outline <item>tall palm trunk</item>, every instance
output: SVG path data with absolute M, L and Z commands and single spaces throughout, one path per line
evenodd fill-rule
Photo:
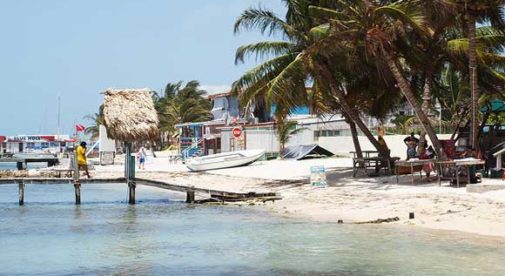
M 376 149 L 380 152 L 382 156 L 389 156 L 389 152 L 382 148 L 378 142 L 367 127 L 363 122 L 355 110 L 349 106 L 345 98 L 343 91 L 339 89 L 338 84 L 329 70 L 325 65 L 316 64 L 318 70 L 321 74 L 324 79 L 329 85 L 332 94 L 337 98 L 342 109 L 344 113 L 348 114 L 350 118 L 358 127 L 364 134 L 369 140 Z
M 429 110 L 431 105 L 431 73 L 429 70 L 426 72 L 423 90 L 423 94 L 422 98 L 423 102 L 421 108 L 425 114 L 429 114 Z M 426 131 L 423 129 L 420 134 L 419 145 L 417 149 L 418 154 L 421 154 L 425 149 L 424 144 L 425 146 L 426 138 Z
M 478 129 L 479 125 L 477 116 L 479 108 L 478 106 L 479 92 L 477 81 L 477 77 L 476 46 L 476 26 L 475 28 L 476 21 L 475 17 L 471 11 L 467 11 L 466 20 L 467 18 L 467 28 L 469 44 L 468 55 L 468 62 L 470 78 L 471 100 L 471 138 L 470 142 L 473 150 L 478 148 Z
M 445 154 L 442 150 L 440 142 L 431 124 L 427 115 L 422 109 L 408 83 L 401 73 L 396 63 L 391 54 L 386 51 L 382 51 L 384 57 L 387 63 L 389 68 L 394 76 L 401 90 L 409 103 L 410 103 L 414 110 L 418 119 L 423 127 L 426 133 L 430 139 L 437 154 L 440 158 L 445 159 Z

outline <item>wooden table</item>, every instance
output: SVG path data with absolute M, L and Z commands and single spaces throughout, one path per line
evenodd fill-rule
M 397 161 L 393 164 L 395 164 L 395 171 L 397 183 L 399 183 L 399 179 L 398 168 L 401 167 L 410 167 L 411 169 L 412 180 L 412 184 L 414 184 L 415 176 L 414 171 L 414 167 L 419 165 L 423 166 L 426 164 L 432 163 L 434 166 L 436 161 L 435 159 L 409 159 L 411 160 L 401 161 Z M 422 180 L 422 170 L 423 172 L 422 168 L 419 172 L 420 172 L 420 177 Z
M 446 161 L 441 161 L 437 162 L 438 168 L 438 181 L 441 186 L 441 179 L 447 179 L 451 181 L 456 179 L 456 184 L 459 189 L 460 183 L 459 176 L 459 172 L 461 168 L 465 168 L 467 176 L 467 183 L 470 183 L 470 166 L 484 165 L 486 161 L 477 159 L 468 158 L 466 159 L 458 159 Z M 448 176 L 443 176 L 444 166 L 448 168 L 449 172 Z
M 391 175 L 391 165 L 390 160 L 389 158 L 377 157 L 372 157 L 356 158 L 357 157 L 353 158 L 353 177 L 357 177 L 356 176 L 359 171 L 363 171 L 368 177 L 369 175 L 367 169 L 374 169 L 376 173 L 380 173 L 380 170 L 383 169 L 385 170 L 387 175 Z

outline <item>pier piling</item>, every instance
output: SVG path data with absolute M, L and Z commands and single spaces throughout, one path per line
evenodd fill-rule
M 135 204 L 135 191 L 136 183 L 132 181 L 128 182 L 128 190 L 129 204 Z
M 75 180 L 77 181 L 74 181 L 75 195 L 75 203 L 76 205 L 80 205 L 81 203 L 81 185 L 79 180 Z
M 27 167 L 27 162 L 25 161 L 23 162 L 16 162 L 17 166 L 17 170 L 25 170 Z
M 128 200 L 129 204 L 135 204 L 135 190 L 136 186 L 135 179 L 135 156 L 132 156 L 132 144 L 127 142 L 125 142 L 126 155 L 125 158 L 125 174 L 126 180 L 128 187 Z
M 194 203 L 195 201 L 195 191 L 193 190 L 188 190 L 187 192 L 186 203 Z
M 73 178 L 75 193 L 75 204 L 80 206 L 81 202 L 81 191 L 80 174 L 77 160 L 77 156 L 74 152 L 71 156 L 71 166 L 73 170 Z
M 24 195 L 25 185 L 24 180 L 23 182 L 22 180 L 18 182 L 19 188 L 19 206 L 24 205 Z

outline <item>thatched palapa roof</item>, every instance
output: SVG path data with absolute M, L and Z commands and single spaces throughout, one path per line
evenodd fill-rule
M 158 118 L 150 92 L 150 89 L 145 88 L 143 89 L 109 89 L 105 91 L 104 107 L 103 111 L 105 124 L 109 138 L 127 142 L 151 140 L 158 137 L 159 133 L 158 124 Z

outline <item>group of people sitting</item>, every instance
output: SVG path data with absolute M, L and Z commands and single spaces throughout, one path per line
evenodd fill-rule
M 422 145 L 419 145 L 420 141 L 416 136 L 415 138 L 415 134 L 412 132 L 409 136 L 404 139 L 404 142 L 407 147 L 407 160 L 414 158 L 425 159 L 431 159 L 435 157 L 435 152 L 431 145 L 429 147 L 427 141 L 424 141 Z M 418 150 L 418 146 L 422 146 L 419 148 Z
M 431 145 L 429 147 L 426 139 L 420 146 L 420 141 L 416 136 L 415 138 L 415 133 L 412 132 L 409 136 L 404 139 L 404 142 L 407 147 L 407 161 L 414 158 L 423 159 L 432 159 L 436 157 L 435 152 Z M 429 179 L 431 173 L 434 169 L 433 163 L 427 163 L 423 165 L 423 171 L 425 171 L 427 179 Z
M 415 158 L 424 159 L 432 159 L 436 157 L 435 152 L 431 145 L 429 147 L 426 140 L 421 146 L 420 142 L 413 132 L 409 136 L 404 139 L 404 142 L 407 147 L 407 160 Z M 477 157 L 477 153 L 471 149 L 467 149 L 455 154 L 454 159 L 459 159 L 473 157 Z M 423 171 L 425 171 L 428 178 L 433 170 L 433 163 L 427 163 L 423 165 Z M 470 178 L 471 183 L 476 183 L 475 172 L 475 166 L 470 166 Z M 465 172 L 461 171 L 457 171 L 458 174 L 464 174 Z M 419 148 L 417 147 L 422 146 Z

